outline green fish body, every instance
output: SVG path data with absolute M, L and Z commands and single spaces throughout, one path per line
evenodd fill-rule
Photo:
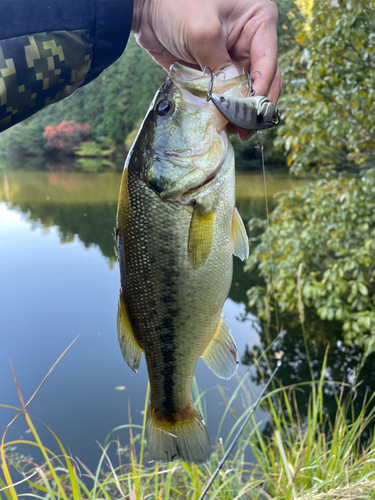
M 144 351 L 151 390 L 147 427 L 149 453 L 156 462 L 168 462 L 180 459 L 189 463 L 205 464 L 211 455 L 211 447 L 203 418 L 192 402 L 191 385 L 197 360 L 201 357 L 219 377 L 230 378 L 237 369 L 237 347 L 222 316 L 222 308 L 228 294 L 232 278 L 232 253 L 244 258 L 248 252 L 246 232 L 235 206 L 234 175 L 234 154 L 226 132 L 226 121 L 205 98 L 208 81 L 200 72 L 174 64 L 166 81 L 156 94 L 127 159 L 121 184 L 117 218 L 117 247 L 121 276 L 118 321 L 119 342 L 125 361 L 136 372 Z M 243 79 L 225 82 L 218 90 L 226 94 L 242 95 L 246 91 Z

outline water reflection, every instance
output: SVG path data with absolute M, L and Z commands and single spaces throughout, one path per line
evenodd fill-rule
M 121 174 L 116 173 L 93 175 L 79 173 L 43 172 L 11 172 L 3 175 L 2 183 L 3 187 L 0 196 L 4 201 L 8 201 L 11 208 L 25 213 L 31 222 L 40 223 L 45 229 L 57 225 L 61 243 L 71 242 L 76 235 L 86 248 L 92 245 L 97 245 L 104 256 L 113 261 L 115 260 L 113 239 L 111 235 L 115 223 L 118 193 Z
M 109 430 L 128 421 L 127 407 L 130 402 L 133 423 L 141 423 L 147 380 L 145 363 L 135 375 L 124 363 L 117 343 L 116 326 L 119 275 L 113 250 L 114 244 L 111 234 L 114 227 L 120 175 L 115 173 L 95 174 L 52 172 L 9 171 L 0 173 L 0 263 L 1 269 L 0 292 L 1 343 L 0 356 L 0 401 L 17 406 L 17 394 L 7 360 L 11 359 L 26 399 L 31 395 L 53 363 L 78 333 L 83 334 L 58 366 L 30 406 L 30 412 L 47 423 L 72 450 L 89 466 L 95 467 L 100 453 L 94 439 L 103 442 Z M 256 320 L 246 309 L 245 282 L 240 261 L 236 258 L 234 279 L 230 296 L 224 307 L 224 313 L 238 345 L 241 354 L 248 342 L 257 343 Z M 208 391 L 205 397 L 209 432 L 214 440 L 226 402 L 213 387 L 223 384 L 229 396 L 238 384 L 236 378 L 224 383 L 212 374 L 200 359 L 196 372 L 200 389 Z M 25 423 L 19 418 L 11 428 L 10 437 L 19 438 L 25 430 Z M 9 413 L 0 408 L 0 426 L 3 430 L 10 419 Z M 223 438 L 234 423 L 230 413 L 223 426 Z M 250 187 L 261 188 L 261 177 L 250 176 Z M 240 398 L 233 406 L 239 414 L 244 410 Z M 257 413 L 258 420 L 266 419 L 266 415 L 260 408 Z M 127 442 L 127 432 L 119 433 L 122 441 Z M 126 386 L 126 391 L 116 391 L 115 386 Z M 246 178 L 242 175 L 240 188 L 244 189 Z M 53 445 L 46 435 L 46 444 Z M 255 395 L 256 385 L 250 389 Z M 262 202 L 259 198 L 259 215 Z M 238 372 L 243 375 L 245 368 Z
M 130 400 L 134 423 L 141 423 L 147 379 L 145 364 L 136 375 L 124 364 L 117 342 L 116 321 L 119 278 L 114 252 L 113 232 L 121 173 L 90 174 L 58 172 L 0 171 L 0 261 L 1 269 L 0 292 L 1 341 L 0 358 L 0 402 L 17 405 L 17 397 L 8 363 L 10 357 L 27 397 L 32 393 L 52 364 L 75 336 L 81 331 L 82 336 L 55 371 L 31 406 L 31 411 L 44 421 L 89 465 L 94 466 L 100 453 L 94 440 L 103 441 L 110 429 L 127 421 L 127 407 Z M 234 274 L 232 286 L 224 310 L 242 356 L 242 375 L 253 360 L 249 345 L 257 352 L 269 343 L 267 332 L 247 307 L 246 290 L 260 279 L 254 274 L 244 274 L 242 263 L 234 258 Z M 318 377 L 328 341 L 330 346 L 327 375 L 334 381 L 350 380 L 363 355 L 360 349 L 342 343 L 338 324 L 320 322 L 316 317 L 310 316 L 307 323 L 310 350 L 315 372 Z M 281 349 L 286 353 L 278 376 L 285 386 L 310 379 L 299 323 L 295 317 L 284 317 L 283 322 L 285 333 L 272 348 L 275 352 Z M 262 175 L 239 173 L 236 178 L 236 203 L 243 220 L 265 216 L 264 191 Z M 205 395 L 210 436 L 215 436 L 225 404 L 216 391 L 211 390 Z M 306 182 L 288 176 L 267 176 L 267 189 L 270 199 L 276 191 L 288 189 Z M 361 373 L 364 383 L 359 387 L 356 404 L 360 405 L 367 386 L 375 387 L 374 354 L 367 361 Z M 203 391 L 222 384 L 200 360 L 196 372 L 199 385 Z M 301 414 L 306 413 L 309 394 L 308 390 L 296 393 Z M 334 413 L 335 405 L 332 387 L 327 386 L 327 413 Z M 18 420 L 12 431 L 17 439 L 25 429 Z M 0 409 L 0 427 L 9 422 L 9 415 Z M 229 395 L 235 388 L 238 380 L 234 379 L 225 384 Z M 254 372 L 252 393 L 261 380 Z M 239 414 L 244 410 L 239 400 L 234 407 Z M 257 414 L 258 421 L 267 417 L 260 409 Z M 234 423 L 230 416 L 223 433 Z M 126 391 L 115 391 L 115 386 L 126 386 Z
M 121 174 L 117 173 L 89 174 L 84 173 L 11 171 L 0 173 L 0 200 L 9 202 L 12 209 L 16 209 L 26 214 L 30 221 L 41 223 L 46 228 L 54 226 L 58 227 L 62 243 L 71 241 L 76 234 L 86 247 L 92 244 L 98 245 L 103 255 L 114 261 L 113 240 L 110 236 L 115 222 L 117 203 Z M 263 179 L 262 175 L 241 173 L 236 176 L 236 191 L 237 207 L 245 222 L 252 217 L 263 217 L 265 212 Z M 269 177 L 267 181 L 267 189 L 270 199 L 276 191 L 288 189 L 307 181 L 295 180 L 286 175 Z M 239 272 L 237 283 L 244 281 Z M 241 266 L 237 264 L 236 269 L 242 270 Z

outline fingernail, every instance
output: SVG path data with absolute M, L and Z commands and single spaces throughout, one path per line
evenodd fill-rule
M 227 79 L 227 80 L 235 77 L 239 75 L 240 75 L 240 73 L 236 67 L 235 65 L 231 65 L 223 69 L 223 70 L 225 73 L 225 79 Z

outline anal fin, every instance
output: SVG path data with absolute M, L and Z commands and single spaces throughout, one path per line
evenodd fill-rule
M 119 342 L 122 354 L 126 362 L 135 373 L 139 367 L 143 351 L 139 346 L 135 338 L 128 316 L 127 310 L 121 294 L 120 292 L 119 299 L 117 322 L 117 327 Z
M 235 207 L 233 212 L 231 228 L 231 237 L 233 245 L 233 254 L 243 260 L 249 255 L 249 246 L 247 233 L 241 217 L 236 207 Z
M 223 314 L 217 326 L 213 336 L 205 351 L 201 356 L 208 367 L 219 377 L 225 379 L 229 379 L 236 373 L 239 361 L 238 362 L 237 348 L 236 344 L 230 332 L 230 331 Z

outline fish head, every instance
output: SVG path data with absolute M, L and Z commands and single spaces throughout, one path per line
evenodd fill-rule
M 226 129 L 227 121 L 206 98 L 211 77 L 199 71 L 174 63 L 166 80 L 157 92 L 145 118 L 130 154 L 128 168 L 135 168 L 143 181 L 164 200 L 183 201 L 184 195 L 208 186 L 216 179 L 223 165 L 229 145 Z M 237 95 L 245 92 L 244 77 L 237 77 L 226 82 L 215 79 L 215 91 L 222 93 L 233 93 L 233 89 L 237 87 Z M 191 195 L 188 203 L 192 203 Z
M 266 98 L 261 97 L 258 104 L 258 108 L 257 113 L 260 118 L 259 124 L 261 129 L 271 128 L 279 123 L 280 119 L 279 112 L 277 106 L 273 102 Z

